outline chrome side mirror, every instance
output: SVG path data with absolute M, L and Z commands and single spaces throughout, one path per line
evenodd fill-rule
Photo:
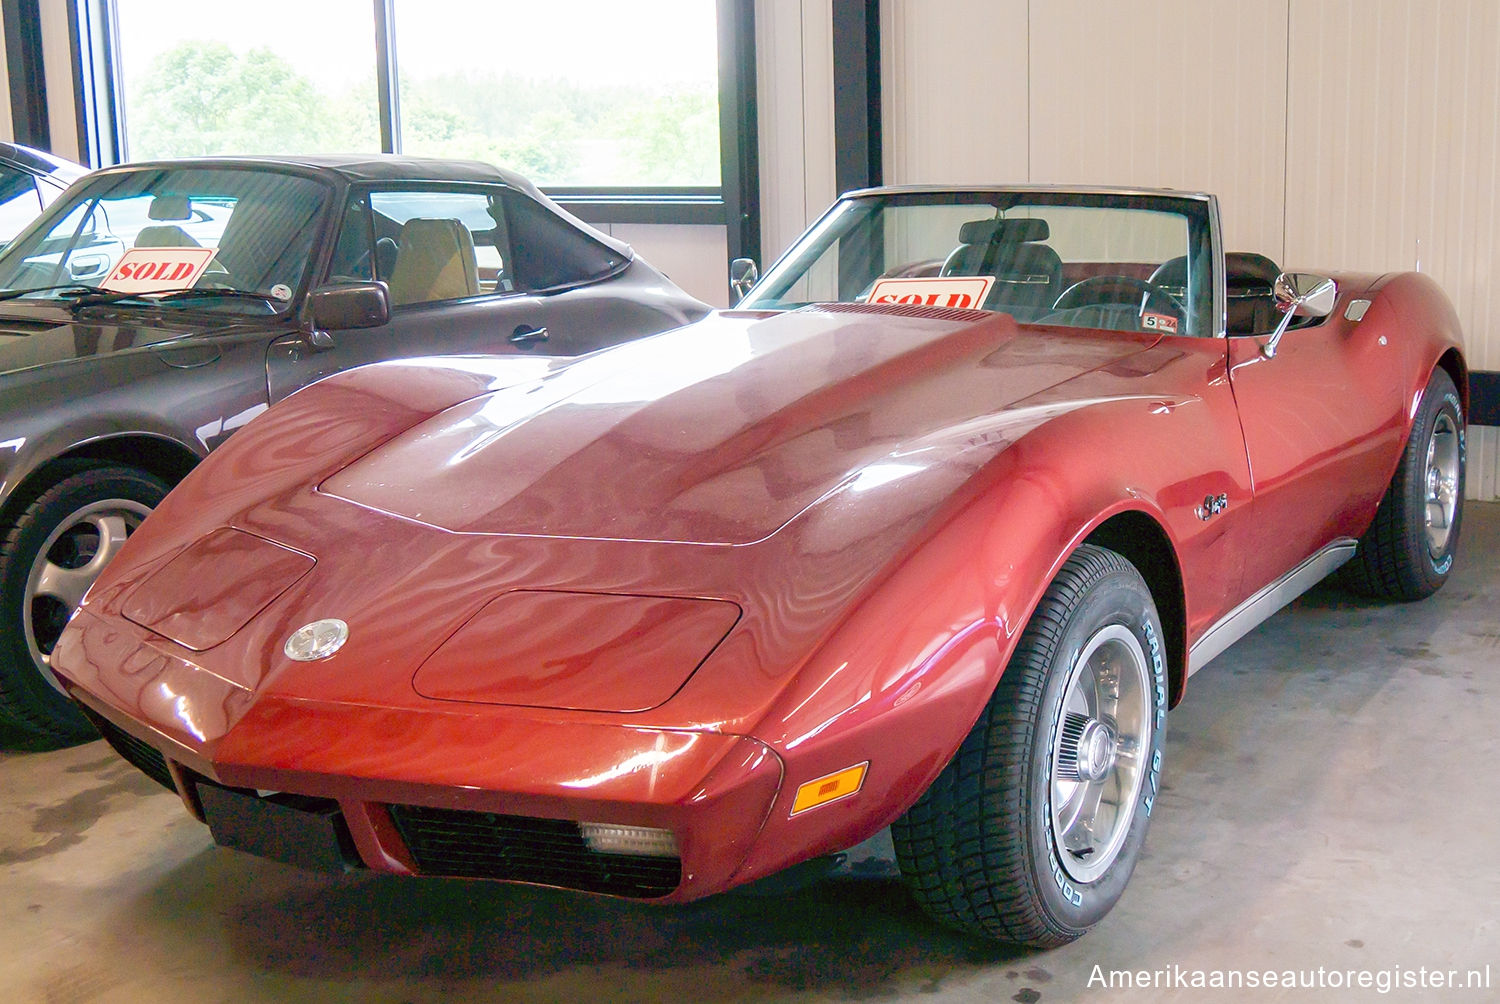
M 1284 313 L 1282 319 L 1262 350 L 1262 354 L 1269 359 L 1275 355 L 1279 342 L 1295 316 L 1326 317 L 1334 308 L 1338 293 L 1336 284 L 1332 279 L 1312 273 L 1284 273 L 1277 277 L 1272 289 L 1276 307 Z
M 729 282 L 736 303 L 742 300 L 759 279 L 758 269 L 754 260 L 749 258 L 737 258 L 731 261 L 729 271 Z

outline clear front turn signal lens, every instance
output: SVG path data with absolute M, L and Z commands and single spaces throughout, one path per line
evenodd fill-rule
M 650 857 L 678 857 L 678 850 L 674 834 L 669 830 L 647 827 L 584 822 L 579 824 L 580 832 L 590 850 L 603 854 L 628 855 Z

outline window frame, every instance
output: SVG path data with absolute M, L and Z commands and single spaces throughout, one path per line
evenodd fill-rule
M 619 255 L 618 251 L 574 227 L 521 190 L 500 182 L 405 180 L 398 181 L 361 182 L 347 187 L 336 212 L 337 222 L 329 244 L 331 251 L 321 270 L 322 282 L 331 282 L 334 259 L 343 236 L 350 206 L 358 201 L 365 206 L 372 251 L 377 240 L 373 226 L 375 213 L 374 198 L 380 194 L 431 192 L 479 195 L 498 198 L 503 202 L 513 199 L 530 202 L 553 225 L 570 231 L 612 256 Z M 598 284 L 613 279 L 629 268 L 632 258 L 622 254 L 620 263 L 603 274 L 543 287 L 517 287 L 513 289 L 482 292 L 469 296 L 435 300 L 415 301 L 392 306 L 393 311 L 424 307 L 436 304 L 468 303 L 506 297 L 551 295 Z M 514 248 L 514 223 L 508 211 L 503 225 L 507 242 Z
M 549 186 L 542 191 L 572 213 L 590 224 L 725 225 L 729 257 L 760 258 L 759 182 L 754 5 L 737 0 L 714 0 L 717 13 L 721 184 L 716 187 Z M 68 8 L 81 153 L 91 168 L 110 166 L 128 159 L 118 49 L 118 12 L 116 0 L 70 0 Z M 378 112 L 382 153 L 401 153 L 400 93 L 396 59 L 395 0 L 370 0 L 374 12 L 375 36 L 371 56 L 376 71 Z

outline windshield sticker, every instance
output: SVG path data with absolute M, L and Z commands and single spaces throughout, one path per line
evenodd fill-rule
M 894 304 L 979 309 L 996 280 L 993 276 L 973 277 L 897 278 L 877 280 L 865 302 L 872 304 Z
M 1141 326 L 1144 330 L 1161 332 L 1169 334 L 1176 334 L 1178 327 L 1178 319 L 1172 315 L 1150 312 L 1143 312 L 1141 316 Z
M 292 290 L 288 285 L 281 283 L 277 283 L 270 288 L 270 295 L 275 298 L 282 301 L 289 301 L 292 297 Z
M 128 294 L 160 292 L 192 288 L 205 271 L 218 249 L 198 247 L 152 247 L 130 249 L 124 253 L 104 281 L 100 283 L 101 289 Z

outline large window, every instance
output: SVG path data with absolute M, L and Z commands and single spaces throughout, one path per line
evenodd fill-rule
M 95 167 L 116 161 L 233 153 L 385 152 L 485 160 L 521 172 L 593 222 L 728 223 L 731 253 L 756 253 L 753 6 L 740 0 L 548 0 L 215 0 L 71 0 L 79 61 L 80 114 Z
M 395 0 L 394 21 L 400 84 L 402 150 L 407 153 L 484 159 L 510 167 L 544 186 L 718 187 L 720 183 L 718 72 L 714 5 L 703 0 L 656 0 L 650 3 L 591 0 Z
M 375 69 L 373 60 L 374 18 L 370 0 L 262 0 L 204 3 L 199 0 L 116 0 L 125 152 L 131 160 L 241 153 L 306 153 L 378 151 L 380 147 Z

